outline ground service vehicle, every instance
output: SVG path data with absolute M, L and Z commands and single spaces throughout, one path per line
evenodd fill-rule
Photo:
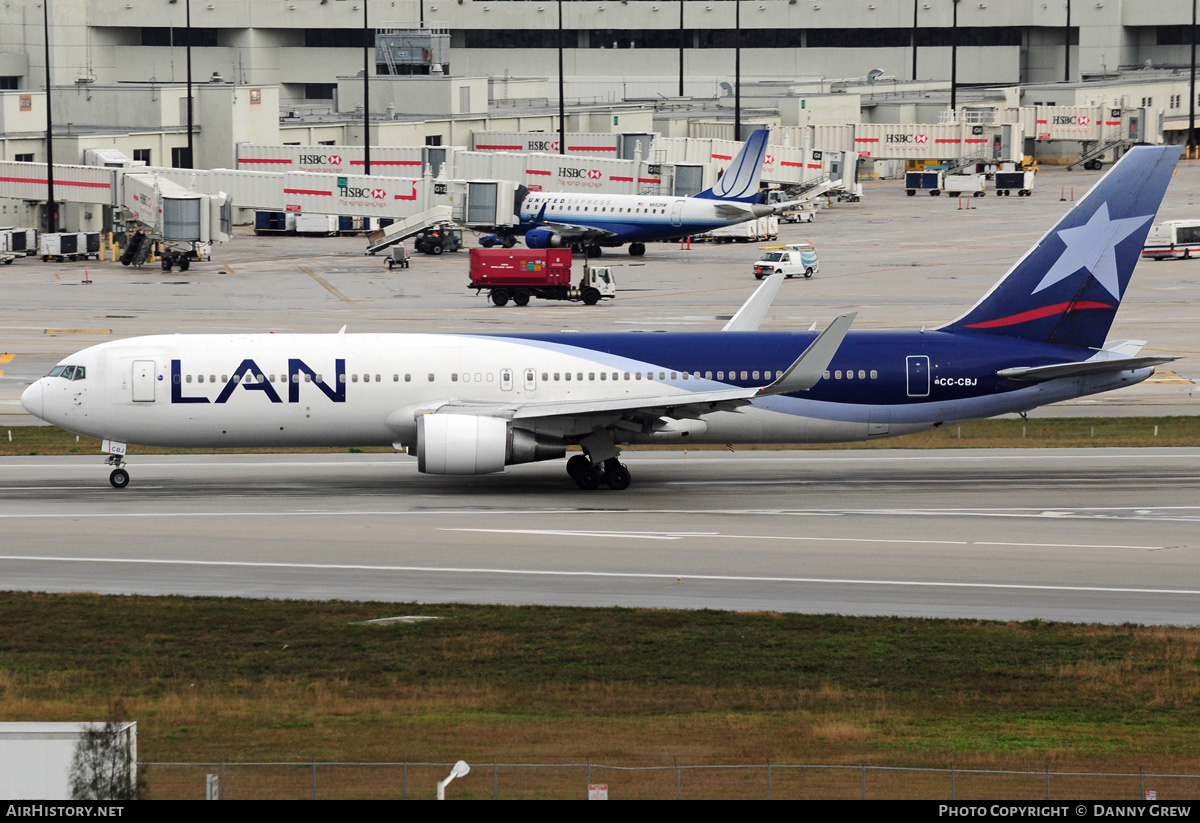
M 754 265 L 755 279 L 762 279 L 773 274 L 783 274 L 789 278 L 799 274 L 808 279 L 819 270 L 819 264 L 815 248 L 811 243 L 803 242 L 765 250 L 761 258 Z
M 426 254 L 439 255 L 447 251 L 456 253 L 462 246 L 462 229 L 446 224 L 439 224 L 417 235 L 414 241 L 414 246 L 417 251 Z
M 915 196 L 917 190 L 928 190 L 931 196 L 939 196 L 945 188 L 945 170 L 936 170 L 910 171 L 905 173 L 905 187 L 907 196 Z
M 44 263 L 52 259 L 56 261 L 96 259 L 100 259 L 100 236 L 98 232 L 43 233 L 40 238 L 40 256 Z
M 394 245 L 389 249 L 389 254 L 385 259 L 386 266 L 390 269 L 396 267 L 405 268 L 409 268 L 410 264 L 410 253 L 407 244 L 402 242 Z
M 1014 189 L 1019 196 L 1031 196 L 1034 185 L 1035 172 L 1030 171 L 998 171 L 994 177 L 997 196 L 1010 196 Z
M 805 202 L 790 207 L 784 210 L 780 218 L 783 223 L 807 223 L 814 222 L 817 210 L 817 206 L 815 203 Z
M 1194 256 L 1200 256 L 1200 220 L 1171 220 L 1152 226 L 1141 253 L 1142 258 L 1158 259 L 1179 258 L 1188 259 Z
M 585 266 L 582 277 L 577 284 L 572 284 L 572 252 L 567 249 L 521 250 L 517 249 L 471 249 L 470 254 L 470 286 L 478 292 L 487 290 L 494 305 L 505 306 L 511 298 L 518 306 L 527 305 L 532 297 L 555 300 L 581 301 L 588 305 L 594 305 L 602 298 L 615 298 L 615 282 L 608 267 Z

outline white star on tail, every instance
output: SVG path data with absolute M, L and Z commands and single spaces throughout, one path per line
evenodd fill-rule
M 1115 257 L 1115 245 L 1119 243 L 1153 219 L 1153 215 L 1110 220 L 1107 203 L 1102 203 L 1085 225 L 1059 231 L 1058 236 L 1066 244 L 1066 248 L 1033 291 L 1035 293 L 1055 284 L 1082 268 L 1086 269 L 1115 299 L 1121 300 L 1120 286 Z

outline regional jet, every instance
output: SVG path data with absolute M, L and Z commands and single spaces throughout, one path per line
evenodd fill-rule
M 692 197 L 530 192 L 523 187 L 518 190 L 517 214 L 520 219 L 519 225 L 500 229 L 482 241 L 485 246 L 501 243 L 510 248 L 519 235 L 530 249 L 570 247 L 600 257 L 603 247 L 617 247 L 628 243 L 630 256 L 644 256 L 646 242 L 692 236 L 779 212 L 793 204 L 789 203 L 770 206 L 761 204 L 759 186 L 769 132 L 764 128 L 753 132 L 714 186 Z
M 823 332 L 758 330 L 783 276 L 769 277 L 721 331 L 681 333 L 223 334 L 142 336 L 95 345 L 68 357 L 23 392 L 22 403 L 31 414 L 73 432 L 103 440 L 114 488 L 128 485 L 127 445 L 191 447 L 390 446 L 416 456 L 419 472 L 465 476 L 502 471 L 508 465 L 564 458 L 569 448 L 581 450 L 565 462 L 568 476 L 583 490 L 629 487 L 631 474 L 619 458 L 622 446 L 638 443 L 823 443 L 865 441 L 933 429 L 948 423 L 1010 413 L 1137 384 L 1174 357 L 1139 355 L 1144 342 L 1106 339 L 1179 156 L 1179 146 L 1134 147 L 968 311 L 943 327 L 913 331 L 848 331 L 853 314 L 837 317 Z

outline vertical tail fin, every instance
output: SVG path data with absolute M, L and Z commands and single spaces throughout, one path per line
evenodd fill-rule
M 951 330 L 970 330 L 1070 346 L 1098 348 L 1103 345 L 1181 151 L 1179 146 L 1140 146 L 1132 149 L 968 312 L 944 328 Z
M 762 164 L 766 150 L 769 133 L 768 129 L 758 129 L 753 132 L 737 155 L 733 158 L 721 178 L 713 187 L 694 196 L 698 198 L 753 203 L 758 201 Z

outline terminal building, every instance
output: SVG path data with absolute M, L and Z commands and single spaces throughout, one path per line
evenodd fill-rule
M 436 174 L 431 147 L 480 149 L 482 133 L 553 134 L 559 130 L 559 45 L 561 40 L 565 132 L 735 141 L 757 127 L 772 127 L 772 143 L 792 149 L 858 151 L 868 174 L 895 174 L 919 152 L 889 158 L 858 144 L 877 138 L 853 135 L 852 127 L 923 124 L 986 127 L 1019 124 L 1007 152 L 1066 162 L 1136 126 L 1168 142 L 1184 142 L 1190 122 L 1190 4 L 1184 0 L 1106 0 L 1102 3 L 954 0 L 562 0 L 42 0 L 47 6 L 0 5 L 0 161 L 45 163 L 47 106 L 53 123 L 55 162 L 81 164 L 90 150 L 117 150 L 136 163 L 155 167 L 247 170 L 246 147 L 322 147 L 425 146 L 427 164 L 410 175 Z M 646 139 L 638 157 L 647 164 L 691 162 L 691 154 Z M 32 201 L 0 197 L 0 223 L 36 218 Z M 1061 119 L 1081 116 L 1094 128 L 1044 131 L 1036 126 L 1046 111 Z M 194 157 L 188 155 L 188 54 L 191 60 Z M 741 116 L 742 134 L 734 134 L 735 105 Z M 82 205 L 79 220 L 99 219 Z M 47 40 L 51 89 L 46 90 Z M 553 138 L 540 151 L 558 151 Z

